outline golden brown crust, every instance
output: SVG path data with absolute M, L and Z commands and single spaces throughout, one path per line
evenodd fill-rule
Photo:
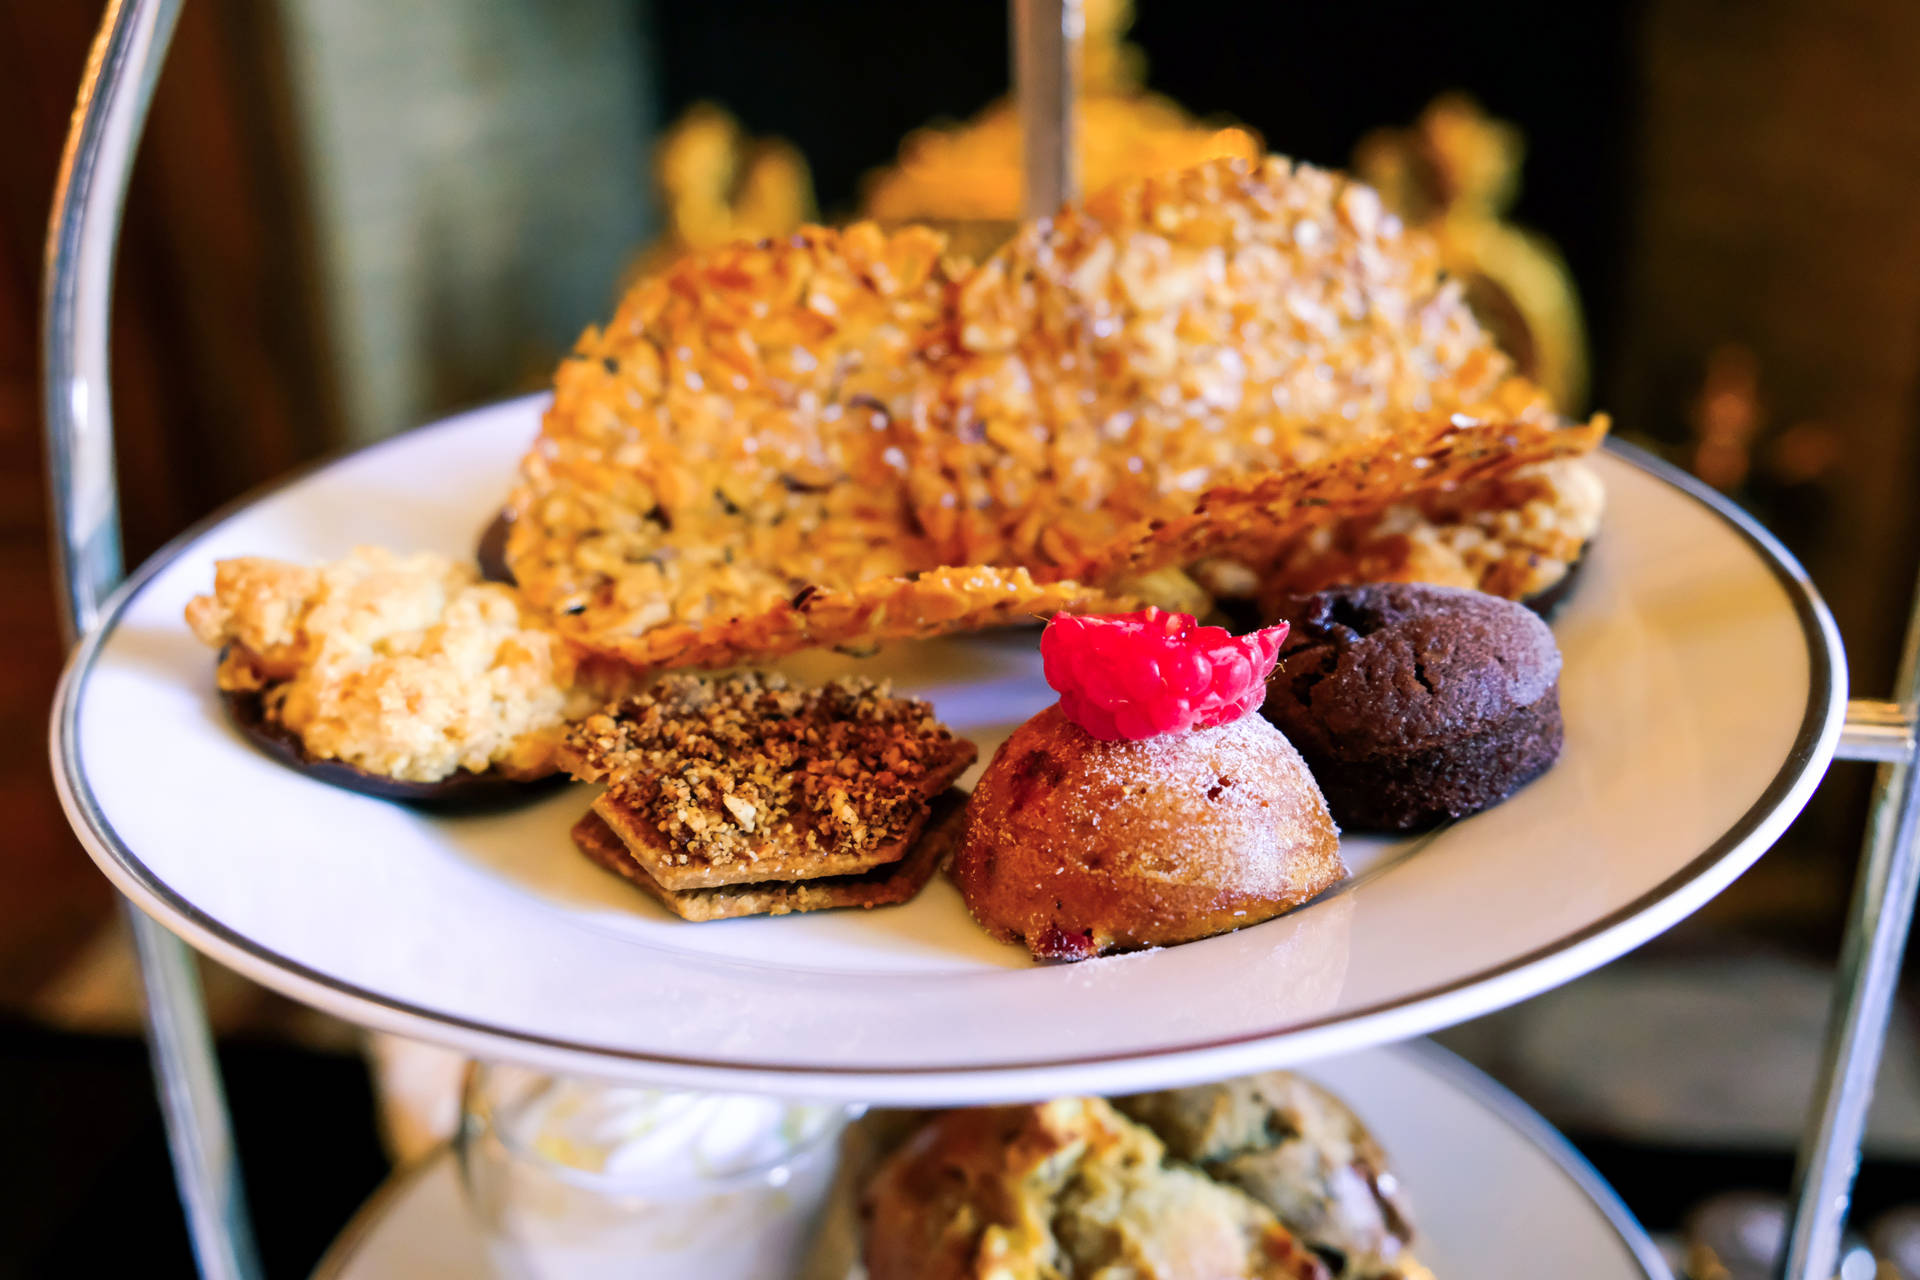
M 916 416 L 915 514 L 946 561 L 1072 566 L 1144 521 L 1181 516 L 1210 487 L 1234 485 L 1454 416 L 1547 427 L 1560 423 L 1538 390 L 1517 377 L 1441 271 L 1432 240 L 1403 230 L 1369 188 L 1336 174 L 1271 156 L 1259 164 L 1227 159 L 1113 187 L 1034 225 L 959 284 L 953 349 L 935 407 Z
M 950 871 L 975 919 L 995 937 L 1026 946 L 1041 958 L 1077 959 L 1110 951 L 1181 942 L 1260 922 L 1324 892 L 1344 876 L 1336 831 L 1317 788 L 1293 747 L 1257 714 L 1214 728 L 1135 741 L 1099 742 L 1068 720 L 1057 704 L 1021 726 L 1001 747 L 975 789 L 966 837 Z
M 558 376 L 555 399 L 515 494 L 507 560 L 529 597 L 581 644 L 635 666 L 714 665 L 795 648 L 981 628 L 1068 608 L 1124 608 L 1140 576 L 1226 549 L 1262 561 L 1308 528 L 1498 474 L 1506 452 L 1534 460 L 1591 449 L 1605 425 L 1564 431 L 1536 388 L 1517 378 L 1441 275 L 1431 242 L 1403 231 L 1368 189 L 1332 174 L 1275 159 L 1222 161 L 1112 190 L 1029 228 L 978 271 L 943 262 L 933 233 L 857 227 L 699 255 L 635 289 L 605 331 L 591 331 Z M 1390 481 L 1360 479 L 1376 460 Z
M 1375 513 L 1313 528 L 1276 553 L 1270 564 L 1257 572 L 1263 611 L 1288 594 L 1309 594 L 1335 585 L 1401 581 L 1468 588 L 1518 601 L 1539 596 L 1560 584 L 1597 532 L 1605 504 L 1605 488 L 1589 460 L 1566 458 L 1517 468 L 1506 475 L 1460 489 L 1428 493 Z
M 808 876 L 846 874 L 898 858 L 926 819 L 928 801 L 951 785 L 975 758 L 976 749 L 937 721 L 925 701 L 892 697 L 887 685 L 849 676 L 815 688 L 795 688 L 777 674 L 744 672 L 725 677 L 667 676 L 649 690 L 585 719 L 567 736 L 566 767 L 577 779 L 609 784 L 602 816 L 613 815 L 635 832 L 651 827 L 656 838 L 628 844 L 667 886 L 675 889 Z
M 954 792 L 935 800 L 933 819 L 901 858 L 863 873 L 799 881 L 738 884 L 675 891 L 664 887 L 634 855 L 596 810 L 588 812 L 572 829 L 574 844 L 594 863 L 632 881 L 670 911 L 692 922 L 854 907 L 868 908 L 903 903 L 915 896 L 950 855 L 963 827 L 964 797 Z
M 572 646 L 540 624 L 505 586 L 479 582 L 472 567 L 429 553 L 401 556 L 376 548 L 359 548 L 342 560 L 311 567 L 249 556 L 218 563 L 213 592 L 190 601 L 186 620 L 203 642 L 223 650 L 216 681 L 225 693 L 258 694 L 264 717 L 297 736 L 311 758 L 344 762 L 367 773 L 407 782 L 435 782 L 464 771 L 528 778 L 551 774 L 564 721 L 594 704 Z
M 1265 1208 L 1234 1188 L 1214 1183 L 1190 1168 L 1168 1161 L 1159 1140 L 1099 1099 L 1067 1098 L 1030 1106 L 950 1111 L 936 1116 L 886 1160 L 870 1186 L 861 1208 L 866 1221 L 864 1259 L 870 1280 L 1058 1280 L 1074 1276 L 1123 1275 L 1139 1280 L 1326 1280 L 1326 1269 Z
M 1113 1099 L 1118 1110 L 1153 1130 L 1175 1156 L 1196 1165 L 1215 1180 L 1235 1185 L 1268 1207 L 1305 1242 L 1335 1262 L 1336 1280 L 1412 1280 L 1426 1274 L 1408 1253 L 1414 1233 L 1407 1202 L 1385 1154 L 1359 1118 L 1336 1095 L 1293 1073 L 1275 1071 L 1194 1087 Z
M 841 587 L 926 566 L 910 537 L 897 475 L 905 460 L 885 447 L 889 421 L 924 374 L 923 346 L 935 340 L 950 281 L 940 236 L 917 227 L 889 235 L 866 223 L 839 232 L 811 226 L 784 240 L 738 244 L 688 257 L 631 290 L 606 328 L 589 330 L 556 376 L 555 398 L 510 504 L 507 562 L 531 601 L 564 617 L 580 634 L 635 636 L 662 626 L 700 627 L 771 608 L 809 585 Z
M 1072 581 L 1038 582 L 1026 569 L 973 565 L 932 570 L 909 577 L 879 578 L 840 588 L 811 583 L 762 610 L 701 624 L 669 624 L 635 634 L 581 634 L 579 643 L 602 655 L 641 670 L 680 666 L 717 667 L 758 660 L 816 647 L 855 646 L 877 638 L 922 638 L 1031 623 L 1059 612 L 1124 612 L 1137 604 L 1129 587 L 1104 591 Z
M 1442 495 L 1494 484 L 1521 467 L 1589 452 L 1605 434 L 1605 418 L 1586 426 L 1557 428 L 1462 419 L 1410 422 L 1377 444 L 1353 447 L 1313 465 L 1270 474 L 1244 484 L 1219 486 L 1203 494 L 1190 515 L 1159 522 L 1139 539 L 1121 541 L 1075 568 L 1079 577 L 1096 581 L 1124 579 L 1169 564 L 1194 564 L 1215 556 L 1263 566 L 1280 550 L 1320 524 L 1367 517 L 1400 499 Z

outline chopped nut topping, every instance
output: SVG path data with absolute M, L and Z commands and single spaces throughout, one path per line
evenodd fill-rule
M 927 702 L 891 696 L 887 684 L 846 677 L 817 688 L 793 688 L 779 675 L 748 672 L 720 678 L 677 675 L 576 725 L 568 737 L 567 768 L 581 780 L 607 782 L 611 798 L 655 824 L 674 849 L 667 857 L 682 864 L 697 858 L 716 864 L 760 859 L 772 851 L 862 852 L 896 843 L 924 822 L 929 801 L 971 762 L 976 750 L 936 721 Z

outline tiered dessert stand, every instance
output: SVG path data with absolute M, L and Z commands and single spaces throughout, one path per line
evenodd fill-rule
M 1544 1123 L 1483 1077 L 1427 1045 L 1381 1047 L 1533 995 L 1617 957 L 1700 907 L 1778 839 L 1836 757 L 1882 762 L 1874 810 L 1841 959 L 1825 1066 L 1797 1177 L 1799 1206 L 1782 1274 L 1800 1280 L 1833 1276 L 1867 1106 L 1917 887 L 1914 705 L 1920 624 L 1910 635 L 1895 702 L 1847 702 L 1844 656 L 1825 606 L 1792 558 L 1749 518 L 1689 478 L 1623 446 L 1601 456 L 1611 509 L 1579 590 L 1558 621 L 1569 744 L 1556 770 L 1502 807 L 1417 842 L 1347 841 L 1350 882 L 1280 921 L 1183 947 L 1068 966 L 1031 967 L 974 929 L 944 883 L 897 910 L 683 926 L 564 849 L 577 795 L 482 819 L 438 819 L 327 788 L 262 759 L 226 726 L 210 690 L 210 656 L 184 631 L 179 610 L 228 554 L 333 557 L 359 541 L 467 553 L 539 419 L 538 399 L 505 403 L 407 434 L 291 479 L 190 530 L 121 583 L 106 341 L 112 261 L 131 157 L 180 0 L 113 0 L 86 70 L 57 192 L 48 251 L 45 391 L 63 613 L 74 652 L 56 698 L 53 773 L 75 832 L 128 900 L 145 979 L 150 1040 L 178 1181 L 201 1271 L 212 1278 L 259 1275 L 207 1023 L 187 943 L 268 986 L 362 1024 L 544 1068 L 673 1086 L 931 1106 L 1163 1087 L 1289 1064 L 1325 1080 L 1374 1125 L 1425 1217 L 1428 1261 L 1443 1275 L 1665 1276 L 1663 1264 L 1616 1198 Z M 1028 633 L 894 647 L 874 661 L 987 751 L 1048 699 Z M 350 1227 L 323 1269 L 342 1276 L 445 1274 L 485 1267 L 445 1156 L 399 1176 Z M 1070 191 L 1072 4 L 1019 0 L 1015 17 L 1032 208 L 1047 210 Z M 814 656 L 795 665 L 819 675 L 842 661 Z

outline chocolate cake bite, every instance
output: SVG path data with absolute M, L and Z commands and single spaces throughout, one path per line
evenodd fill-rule
M 1547 770 L 1559 756 L 1563 734 L 1558 695 L 1560 654 L 1546 623 L 1521 604 L 1473 591 L 1413 584 L 1392 583 L 1338 588 L 1281 601 L 1280 616 L 1292 626 L 1263 709 L 1306 759 L 1337 821 L 1347 829 L 1413 831 L 1469 815 L 1498 803 Z

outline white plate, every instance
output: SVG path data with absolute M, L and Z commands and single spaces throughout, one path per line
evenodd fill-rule
M 54 712 L 54 771 L 70 818 L 99 865 L 142 908 L 222 962 L 292 996 L 370 1026 L 454 1044 L 483 1056 L 698 1088 L 807 1094 L 872 1102 L 954 1103 L 1078 1091 L 1113 1093 L 1232 1075 L 1420 1034 L 1555 986 L 1652 937 L 1707 901 L 1757 858 L 1802 806 L 1831 757 L 1844 713 L 1844 661 L 1829 617 L 1798 567 L 1744 516 L 1635 454 L 1601 458 L 1612 505 L 1576 592 L 1554 626 L 1564 653 L 1565 756 L 1549 774 L 1504 805 L 1421 841 L 1347 840 L 1352 882 L 1278 921 L 1187 946 L 1066 966 L 1035 966 L 975 928 L 944 879 L 903 908 L 688 925 L 577 855 L 566 834 L 589 794 L 579 787 L 507 816 L 441 820 L 304 779 L 255 751 L 228 725 L 212 689 L 212 657 L 182 625 L 182 609 L 225 555 L 333 558 L 361 541 L 468 554 L 536 424 L 540 402 L 529 398 L 452 419 L 333 462 L 181 538 L 141 570 L 67 669 Z M 986 754 L 1021 720 L 1050 701 L 1031 630 L 897 647 L 860 665 L 925 696 Z M 812 675 L 856 663 L 814 655 L 795 664 Z
M 1573 1280 L 1672 1280 L 1656 1248 L 1620 1200 L 1576 1151 L 1524 1103 L 1472 1067 L 1428 1043 L 1365 1051 L 1302 1069 L 1337 1092 L 1358 1112 L 1380 1140 L 1408 1194 L 1419 1231 L 1418 1254 L 1437 1276 L 1505 1280 L 1550 1276 Z M 409 1280 L 422 1276 L 492 1277 L 496 1275 L 462 1191 L 456 1161 L 445 1152 L 394 1177 L 351 1221 L 314 1273 L 314 1280 Z M 716 1274 L 712 1280 L 769 1280 Z

